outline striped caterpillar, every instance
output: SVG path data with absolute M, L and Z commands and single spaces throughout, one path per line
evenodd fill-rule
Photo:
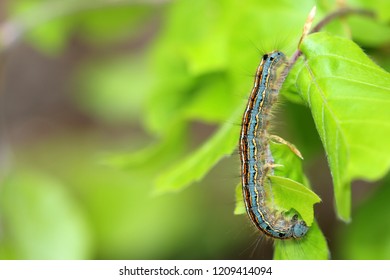
M 269 123 L 270 111 L 277 98 L 282 82 L 278 82 L 284 79 L 284 77 L 278 77 L 278 71 L 282 65 L 286 63 L 286 57 L 281 51 L 275 51 L 264 55 L 256 73 L 254 85 L 246 107 L 242 122 L 240 138 L 240 150 L 242 182 L 242 187 L 246 210 L 251 220 L 257 228 L 270 237 L 278 239 L 301 238 L 307 233 L 308 229 L 306 223 L 295 215 L 289 220 L 283 214 L 279 214 L 268 207 L 266 202 L 267 194 L 264 186 L 269 183 L 268 175 L 273 175 L 273 169 L 278 166 L 274 161 L 269 143 L 270 139 L 287 145 L 296 154 L 302 158 L 300 152 L 292 145 L 280 137 L 268 134 L 267 129 Z

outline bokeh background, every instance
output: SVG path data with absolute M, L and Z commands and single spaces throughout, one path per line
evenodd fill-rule
M 203 178 L 180 191 L 160 192 L 156 187 L 159 176 L 206 142 L 219 126 L 226 123 L 237 105 L 246 98 L 252 85 L 252 77 L 262 53 L 278 48 L 290 55 L 296 47 L 307 14 L 315 3 L 319 10 L 316 20 L 345 1 L 303 1 L 299 5 L 292 1 L 230 1 L 94 0 L 63 1 L 43 0 L 1 0 L 0 5 L 1 90 L 0 95 L 0 259 L 227 259 L 272 258 L 272 242 L 261 239 L 245 215 L 234 216 L 235 187 L 239 181 L 239 160 L 237 152 L 221 161 Z M 347 225 L 335 218 L 332 183 L 325 156 L 308 108 L 286 100 L 277 111 L 275 133 L 296 144 L 305 156 L 304 168 L 314 190 L 322 199 L 322 203 L 315 206 L 316 218 L 327 239 L 333 259 L 390 259 L 389 188 L 383 187 L 390 182 L 389 178 L 373 183 L 353 182 L 353 221 Z M 390 70 L 390 23 L 368 20 L 363 26 L 378 32 L 362 36 L 362 30 L 350 29 L 346 31 L 336 24 L 329 26 L 330 31 L 351 35 L 380 66 Z M 376 2 L 348 1 L 353 5 L 381 10 Z

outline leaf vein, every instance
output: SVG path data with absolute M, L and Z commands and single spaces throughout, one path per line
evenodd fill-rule
M 390 91 L 390 89 L 387 87 L 378 86 L 378 85 L 365 82 L 357 80 L 347 78 L 343 77 L 334 76 L 328 75 L 330 76 L 322 76 L 322 77 L 317 79 L 319 82 L 319 80 L 328 79 L 335 79 L 342 80 L 350 82 L 355 83 L 366 85 L 369 85 L 367 86 L 383 89 L 389 91 Z
M 324 147 L 329 157 L 333 154 L 329 149 L 328 145 L 327 133 L 325 127 L 325 109 L 326 109 L 331 118 L 335 122 L 336 128 L 336 150 L 338 153 L 339 147 L 339 143 L 338 138 L 340 138 L 344 145 L 347 154 L 347 158 L 349 158 L 349 151 L 347 150 L 346 139 L 341 127 L 340 123 L 336 115 L 330 107 L 328 103 L 322 88 L 318 83 L 317 79 L 308 62 L 309 61 L 305 61 L 304 65 L 308 71 L 313 84 L 315 84 L 318 89 L 319 96 L 322 101 L 321 105 L 322 105 L 321 123 L 323 127 Z M 339 183 L 340 178 L 339 177 L 339 165 L 338 156 L 336 156 L 336 167 L 334 171 L 337 173 L 337 176 L 333 176 L 333 179 Z M 335 154 L 340 156 L 340 153 Z
M 387 72 L 382 69 L 378 66 L 372 62 L 374 64 L 373 66 L 366 64 L 360 62 L 355 60 L 349 59 L 347 57 L 334 54 L 329 54 L 318 54 L 313 57 L 308 59 L 308 61 L 312 61 L 316 59 L 319 59 L 328 57 L 337 58 L 338 60 L 342 60 L 346 61 L 368 68 L 377 72 L 380 72 L 382 75 L 384 71 L 387 75 Z

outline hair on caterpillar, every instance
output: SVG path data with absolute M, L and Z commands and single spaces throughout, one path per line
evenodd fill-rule
M 308 230 L 308 228 L 303 220 L 299 220 L 296 214 L 292 217 L 286 216 L 282 213 L 275 210 L 275 206 L 270 205 L 266 202 L 270 200 L 273 202 L 273 194 L 268 176 L 273 174 L 273 169 L 278 166 L 273 157 L 270 146 L 271 138 L 276 141 L 286 145 L 297 155 L 302 158 L 299 151 L 292 145 L 280 137 L 276 136 L 270 134 L 270 129 L 271 119 L 273 119 L 279 92 L 291 68 L 285 55 L 279 51 L 275 51 L 263 55 L 260 64 L 257 68 L 253 85 L 242 120 L 239 149 L 240 153 L 241 165 L 242 191 L 247 212 L 253 224 L 264 234 L 274 239 L 298 239 L 305 235 Z
M 261 233 L 259 234 L 257 230 L 254 230 L 250 237 L 251 240 L 247 247 L 240 253 L 240 256 L 246 255 L 248 259 L 273 259 L 273 252 L 276 246 L 282 247 L 284 252 L 286 255 L 286 259 L 293 259 L 296 257 L 288 254 L 291 251 L 286 249 L 290 246 L 290 244 L 294 246 L 294 251 L 298 250 L 299 252 L 294 255 L 304 255 L 304 247 L 301 245 L 303 241 L 299 239 L 277 239 L 273 238 Z M 253 223 L 250 227 L 253 228 Z M 250 254 L 244 254 L 248 252 Z
M 244 248 L 240 254 L 241 256 L 246 255 L 246 259 L 271 259 L 272 257 L 272 249 L 274 245 L 271 238 L 264 234 L 259 234 L 259 232 L 255 229 L 253 224 L 248 222 L 248 227 L 250 231 L 250 237 L 249 244 Z M 258 249 L 261 248 L 261 250 Z M 244 254 L 247 253 L 249 254 Z
M 270 140 L 271 136 L 268 131 L 272 114 L 272 108 L 277 99 L 281 87 L 285 77 L 280 75 L 286 67 L 287 58 L 281 51 L 275 51 L 264 55 L 257 69 L 254 83 L 242 120 L 240 143 L 241 169 L 242 179 L 242 187 L 245 204 L 247 212 L 253 224 L 261 231 L 270 237 L 279 239 L 292 238 L 296 239 L 300 238 L 306 234 L 308 228 L 303 220 L 298 220 L 298 216 L 294 215 L 291 219 L 276 211 L 274 207 L 266 202 L 270 199 L 273 200 L 273 194 L 271 189 L 267 190 L 265 186 L 270 186 L 268 175 L 273 175 L 273 169 L 279 165 L 275 163 L 270 147 Z M 293 146 L 279 137 L 274 136 L 273 139 L 281 140 L 281 143 L 286 144 L 293 150 Z M 297 155 L 301 157 L 298 150 Z
M 275 247 L 281 247 L 284 255 L 285 259 L 296 259 L 296 255 L 305 256 L 305 248 L 306 247 L 302 246 L 303 242 L 307 242 L 308 240 L 303 241 L 302 239 L 276 239 L 259 232 L 255 226 L 251 222 L 250 229 L 255 229 L 250 231 L 249 242 L 248 246 L 245 247 L 240 254 L 240 256 L 246 256 L 247 259 L 272 259 L 273 257 L 272 252 L 275 251 Z M 311 244 L 314 241 L 310 240 Z M 295 252 L 292 255 L 291 252 Z

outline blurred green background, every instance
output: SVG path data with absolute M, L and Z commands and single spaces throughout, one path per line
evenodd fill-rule
M 292 1 L 173 1 L 151 0 L 140 1 L 78 0 L 59 1 L 47 0 L 12 0 L 0 2 L 1 34 L 0 158 L 0 259 L 227 259 L 272 258 L 272 244 L 268 240 L 257 243 L 259 236 L 245 215 L 234 216 L 234 190 L 239 180 L 239 162 L 237 153 L 220 161 L 203 179 L 180 191 L 162 193 L 156 187 L 159 176 L 205 142 L 219 126 L 227 122 L 235 109 L 247 97 L 252 84 L 253 75 L 262 53 L 278 48 L 290 55 L 295 49 L 307 14 L 313 5 L 318 5 L 317 20 L 337 7 L 336 1 L 301 1 L 299 5 Z M 390 218 L 385 215 L 378 217 L 377 213 L 388 213 L 389 188 L 384 188 L 390 179 L 374 184 L 355 182 L 353 188 L 353 210 L 352 223 L 348 225 L 336 220 L 333 208 L 332 183 L 323 150 L 308 109 L 287 99 L 281 105 L 274 129 L 279 135 L 297 145 L 305 156 L 305 169 L 315 192 L 322 198 L 322 203 L 315 206 L 316 217 L 328 241 L 332 258 L 390 259 Z M 390 70 L 390 34 L 389 19 L 382 2 L 348 1 L 353 7 L 369 7 L 379 12 L 381 21 L 354 18 L 349 22 L 336 22 L 328 27 L 329 32 L 352 36 L 379 65 Z M 363 37 L 361 26 L 373 33 Z

